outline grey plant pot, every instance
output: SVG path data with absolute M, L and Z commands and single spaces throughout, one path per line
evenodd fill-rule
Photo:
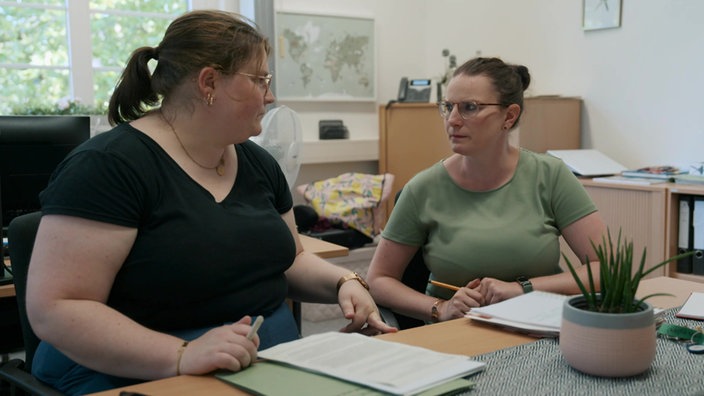
M 649 303 L 643 303 L 643 310 L 633 313 L 603 313 L 593 312 L 578 308 L 585 300 L 580 294 L 565 301 L 559 341 L 562 354 L 567 363 L 574 368 L 587 374 L 606 377 L 627 377 L 642 373 L 649 369 L 655 357 L 656 347 L 656 333 L 653 308 Z

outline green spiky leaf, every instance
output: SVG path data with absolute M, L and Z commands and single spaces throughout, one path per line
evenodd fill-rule
M 645 300 L 654 296 L 671 294 L 655 294 L 646 296 L 639 300 L 635 297 L 640 281 L 654 271 L 671 262 L 687 257 L 694 252 L 688 252 L 672 257 L 657 264 L 645 270 L 647 248 L 644 249 L 639 263 L 635 271 L 633 265 L 633 242 L 622 238 L 620 229 L 615 244 L 612 238 L 610 230 L 607 230 L 607 234 L 598 245 L 590 241 L 599 263 L 600 289 L 597 289 L 591 265 L 587 267 L 588 285 L 584 283 L 578 275 L 574 266 L 564 253 L 562 254 L 569 270 L 576 282 L 587 304 L 588 311 L 612 313 L 629 313 L 637 311 Z M 585 263 L 590 261 L 585 257 Z

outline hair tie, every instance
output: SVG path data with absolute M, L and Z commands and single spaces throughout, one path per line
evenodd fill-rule
M 152 47 L 152 57 L 153 59 L 158 61 L 159 59 L 159 49 L 158 47 L 154 47 L 153 49 Z

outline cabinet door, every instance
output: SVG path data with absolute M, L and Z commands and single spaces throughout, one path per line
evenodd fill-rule
M 524 111 L 519 122 L 519 146 L 535 152 L 543 153 L 550 149 L 579 149 L 581 144 L 581 99 L 555 96 L 542 96 L 524 98 Z
M 665 239 L 666 221 L 666 202 L 667 188 L 663 186 L 632 186 L 606 185 L 588 180 L 581 181 L 598 208 L 605 223 L 610 230 L 612 237 L 615 243 L 620 229 L 623 237 L 634 242 L 634 266 L 639 265 L 644 248 L 647 248 L 646 261 L 646 268 L 651 267 L 665 259 L 666 255 L 666 243 Z M 580 262 L 563 240 L 562 251 L 566 253 L 572 263 Z M 649 275 L 649 277 L 664 276 L 667 272 L 667 265 Z
M 379 157 L 379 173 L 391 173 L 395 175 L 392 197 L 418 172 L 447 157 L 452 153 L 442 120 L 436 105 L 427 103 L 421 104 L 394 104 L 387 108 L 383 106 L 379 107 L 380 120 Z M 386 212 L 390 214 L 393 204 L 393 197 L 388 204 Z

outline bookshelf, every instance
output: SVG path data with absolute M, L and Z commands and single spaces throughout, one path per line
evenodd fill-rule
M 685 195 L 704 196 L 704 186 L 694 185 L 685 185 L 672 183 L 668 183 L 667 211 L 668 221 L 666 231 L 666 246 L 668 257 L 676 255 L 678 251 L 679 219 L 679 200 L 681 195 Z M 669 263 L 669 269 L 668 276 L 676 278 L 704 283 L 704 275 L 680 273 L 677 270 L 676 263 Z

